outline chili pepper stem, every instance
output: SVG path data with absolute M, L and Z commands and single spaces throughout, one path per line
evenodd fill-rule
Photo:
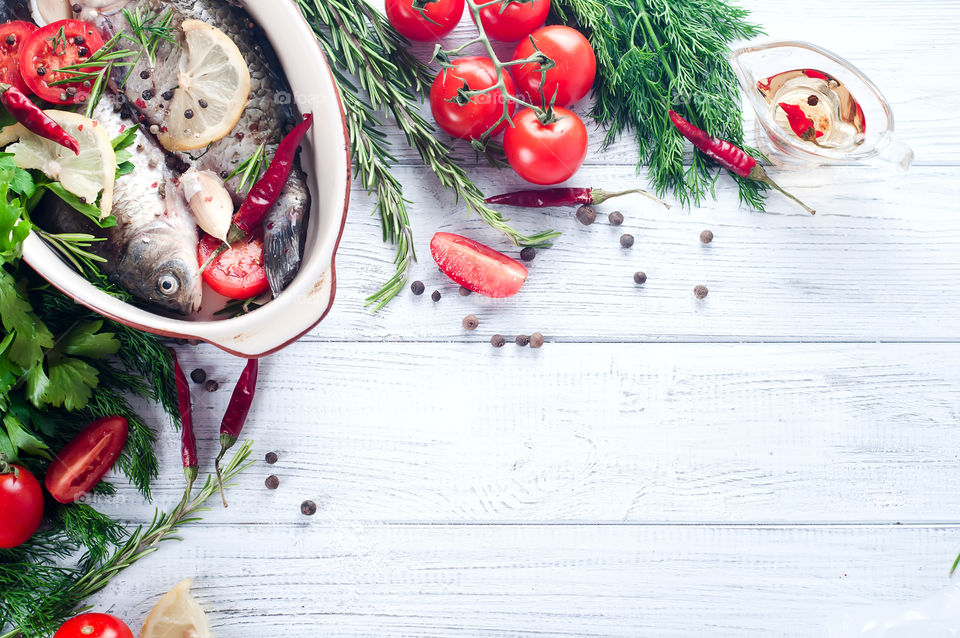
M 753 168 L 747 178 L 767 184 L 798 204 L 812 215 L 816 215 L 816 211 L 792 194 L 788 192 L 781 187 L 769 177 L 763 167 L 758 163 Z
M 633 189 L 615 192 L 611 192 L 600 189 L 591 189 L 591 195 L 593 199 L 593 204 L 598 205 L 603 203 L 607 200 L 631 194 L 639 194 L 660 204 L 669 210 L 671 206 L 653 194 L 643 189 Z
M 228 434 L 220 434 L 221 449 L 215 460 L 215 470 L 222 501 L 225 508 L 228 508 L 222 477 L 222 473 L 220 463 L 226 452 L 236 443 L 237 438 Z

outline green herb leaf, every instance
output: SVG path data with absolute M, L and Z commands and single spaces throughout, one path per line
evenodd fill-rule
M 116 226 L 116 219 L 111 215 L 102 218 L 101 210 L 96 205 L 84 202 L 74 194 L 70 192 L 58 182 L 51 182 L 43 185 L 45 188 L 56 195 L 73 209 L 85 215 L 101 228 L 108 228 Z
M 53 336 L 44 324 L 36 317 L 30 304 L 21 293 L 12 275 L 4 269 L 0 269 L 0 318 L 5 329 L 16 334 L 9 350 L 10 360 L 27 370 L 43 361 L 44 349 L 53 348 Z
M 49 365 L 49 378 L 50 382 L 44 397 L 44 402 L 55 407 L 62 407 L 69 411 L 74 411 L 82 409 L 88 404 L 93 391 L 98 385 L 99 375 L 98 371 L 90 365 L 82 360 L 68 357 L 62 357 Z
M 97 359 L 103 359 L 118 352 L 120 348 L 120 342 L 116 340 L 114 332 L 100 332 L 103 325 L 102 320 L 80 322 L 63 336 L 58 344 L 58 348 L 68 355 Z
M 28 431 L 22 423 L 12 414 L 9 413 L 4 416 L 3 421 L 7 435 L 12 446 L 18 450 L 31 455 L 40 456 L 49 460 L 53 460 L 49 452 L 49 447 L 39 439 Z

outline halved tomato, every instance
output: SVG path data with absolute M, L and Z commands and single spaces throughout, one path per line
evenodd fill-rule
M 22 48 L 29 37 L 39 28 L 30 23 L 22 21 L 12 21 L 0 25 L 0 82 L 14 86 L 28 95 L 31 91 L 23 80 L 20 72 L 19 63 Z
M 76 104 L 85 102 L 90 96 L 92 84 L 89 80 L 60 84 L 54 83 L 77 77 L 71 73 L 58 71 L 64 67 L 85 62 L 104 45 L 103 39 L 93 26 L 78 20 L 61 20 L 40 28 L 31 35 L 21 49 L 20 62 L 20 72 L 26 85 L 42 99 L 56 105 Z M 97 71 L 93 68 L 82 68 L 86 71 Z
M 262 234 L 256 234 L 248 239 L 237 242 L 213 261 L 203 272 L 203 279 L 215 292 L 232 299 L 247 299 L 261 295 L 269 289 L 269 285 L 264 266 L 264 242 Z M 199 264 L 204 264 L 222 244 L 220 239 L 207 235 L 199 243 Z
M 470 290 L 491 298 L 503 298 L 515 295 L 523 285 L 528 275 L 527 269 L 517 261 L 474 240 L 453 233 L 437 232 L 430 243 L 431 255 L 442 271 L 455 282 Z
M 59 502 L 65 504 L 75 502 L 94 487 L 113 466 L 125 445 L 129 430 L 127 419 L 119 416 L 111 416 L 96 421 L 81 432 L 57 454 L 46 475 L 45 485 L 52 496 Z

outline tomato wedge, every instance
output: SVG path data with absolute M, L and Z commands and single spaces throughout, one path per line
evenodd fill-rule
M 528 275 L 527 269 L 517 261 L 480 243 L 465 237 L 450 233 L 440 232 L 435 234 L 430 244 L 431 254 L 442 271 L 455 282 L 470 290 L 491 298 L 503 298 L 515 295 L 523 285 Z
M 127 420 L 119 416 L 111 416 L 96 421 L 81 432 L 57 455 L 47 471 L 45 482 L 48 491 L 59 502 L 65 504 L 75 502 L 94 487 L 112 467 L 120 455 L 126 441 L 129 429 Z
M 203 279 L 214 291 L 230 299 L 247 299 L 261 295 L 269 289 L 269 285 L 264 266 L 264 240 L 261 232 L 248 238 L 235 243 L 212 262 L 203 272 Z M 219 239 L 208 235 L 201 240 L 198 251 L 200 265 L 204 264 L 216 251 L 222 243 Z
M 29 95 L 31 91 L 27 86 L 21 75 L 19 65 L 21 50 L 28 39 L 39 28 L 32 24 L 22 21 L 13 21 L 0 25 L 0 82 L 14 86 L 24 93 Z
M 55 105 L 65 105 L 83 103 L 90 97 L 92 81 L 80 81 L 67 84 L 53 84 L 76 76 L 70 73 L 58 71 L 63 67 L 85 62 L 104 45 L 102 37 L 92 25 L 76 20 L 62 20 L 40 28 L 31 35 L 21 49 L 20 62 L 20 72 L 26 85 L 40 98 Z M 98 67 L 84 68 L 85 71 L 96 71 Z

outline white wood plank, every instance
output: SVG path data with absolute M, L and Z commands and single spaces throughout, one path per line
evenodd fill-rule
M 416 248 L 420 259 L 411 276 L 426 283 L 427 294 L 416 298 L 407 290 L 384 311 L 372 317 L 362 304 L 393 272 L 392 248 L 380 243 L 379 221 L 369 216 L 370 199 L 356 190 L 338 261 L 338 295 L 332 313 L 308 338 L 333 341 L 436 340 L 476 341 L 477 335 L 463 333 L 461 319 L 475 312 L 483 322 L 482 334 L 540 331 L 554 339 L 578 341 L 674 341 L 707 340 L 848 341 L 955 340 L 960 331 L 960 286 L 960 220 L 955 211 L 960 195 L 960 170 L 953 168 L 919 168 L 903 176 L 868 168 L 837 168 L 777 175 L 781 183 L 821 211 L 812 217 L 781 196 L 772 194 L 768 214 L 739 209 L 732 183 L 724 177 L 718 185 L 719 202 L 691 210 L 665 209 L 636 196 L 604 204 L 597 224 L 585 228 L 574 220 L 574 209 L 504 210 L 518 228 L 528 233 L 552 228 L 565 232 L 552 250 L 542 251 L 530 266 L 530 278 L 519 295 L 507 300 L 458 297 L 458 286 L 438 272 L 429 252 L 429 238 L 438 230 L 463 233 L 517 257 L 519 252 L 502 235 L 473 219 L 422 169 L 410 168 L 399 171 L 411 199 Z M 593 167 L 582 170 L 577 182 L 613 190 L 638 186 L 631 167 Z M 523 185 L 514 174 L 488 171 L 478 175 L 478 183 L 488 193 L 504 192 Z M 627 220 L 620 229 L 608 225 L 606 213 L 621 209 Z M 630 251 L 619 247 L 620 234 L 632 233 L 637 241 Z M 698 303 L 692 288 L 702 283 L 710 288 L 709 298 Z M 698 241 L 702 229 L 712 229 L 716 240 L 707 247 Z M 631 278 L 638 269 L 648 273 L 648 283 L 639 289 Z M 429 293 L 436 288 L 444 294 L 440 303 L 432 303 Z
M 304 344 L 263 361 L 259 394 L 245 434 L 256 441 L 257 459 L 272 449 L 281 457 L 274 467 L 260 461 L 231 493 L 227 520 L 237 523 L 296 523 L 302 499 L 311 498 L 321 507 L 316 519 L 334 525 L 365 521 L 392 522 L 780 522 L 959 522 L 960 498 L 953 479 L 959 474 L 960 345 L 719 345 L 697 344 L 601 345 L 549 344 L 537 352 L 510 344 L 498 352 L 486 344 Z M 202 364 L 223 385 L 218 393 L 195 392 L 195 419 L 206 466 L 218 447 L 216 430 L 241 364 L 203 347 L 180 349 L 186 371 Z M 158 503 L 172 507 L 182 492 L 177 436 L 167 427 L 159 444 L 164 472 L 156 484 Z M 128 488 L 100 507 L 114 515 L 147 518 L 150 512 Z M 281 489 L 270 493 L 262 483 L 271 472 L 280 476 Z
M 98 608 L 118 613 L 136 628 L 161 594 L 185 576 L 196 578 L 195 594 L 209 613 L 214 634 L 242 638 L 281 634 L 292 637 L 405 636 L 432 637 L 606 636 L 610 637 L 751 636 L 816 636 L 828 616 L 868 604 L 916 599 L 948 586 L 946 572 L 955 553 L 958 528 L 879 527 L 811 528 L 632 526 L 385 526 L 320 525 L 306 519 L 299 525 L 206 526 L 185 531 L 183 545 L 167 545 L 97 597 Z

